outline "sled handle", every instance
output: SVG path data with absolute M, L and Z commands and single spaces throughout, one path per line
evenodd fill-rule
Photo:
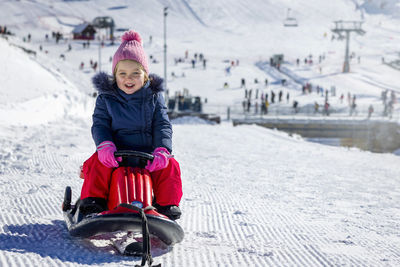
M 155 157 L 151 154 L 139 151 L 127 150 L 118 150 L 120 151 L 116 151 L 114 154 L 115 157 L 134 157 L 143 159 L 152 161 L 154 158 Z

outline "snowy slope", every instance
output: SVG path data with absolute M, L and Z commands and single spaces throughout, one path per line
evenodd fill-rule
M 67 53 L 67 42 L 56 45 L 54 41 L 44 42 L 44 34 L 54 30 L 67 31 L 85 19 L 101 15 L 113 15 L 118 27 L 133 27 L 143 32 L 147 52 L 162 61 L 162 7 L 169 5 L 169 72 L 186 73 L 186 78 L 168 78 L 172 91 L 188 87 L 192 93 L 208 97 L 212 105 L 224 107 L 241 101 L 244 93 L 239 87 L 240 77 L 246 77 L 253 89 L 257 86 L 251 82 L 254 78 L 276 80 L 273 70 L 255 65 L 259 60 L 267 60 L 273 53 L 284 51 L 288 56 L 287 68 L 305 79 L 316 80 L 325 86 L 334 84 L 345 93 L 350 90 L 378 103 L 382 88 L 398 89 L 398 72 L 380 64 L 383 49 L 394 52 L 400 37 L 395 14 L 385 9 L 366 9 L 367 5 L 373 7 L 374 1 L 356 2 L 363 7 L 367 36 L 351 39 L 358 45 L 356 53 L 362 55 L 362 65 L 353 64 L 353 71 L 348 75 L 340 74 L 344 42 L 332 42 L 323 36 L 333 20 L 360 17 L 360 9 L 355 8 L 356 1 L 290 1 L 170 1 L 166 0 L 128 1 L 78 1 L 0 1 L 0 25 L 8 24 L 17 36 L 6 41 L 0 38 L 0 209 L 0 266 L 128 266 L 139 263 L 139 259 L 119 256 L 111 244 L 101 240 L 80 240 L 69 237 L 60 209 L 65 186 L 71 185 L 74 199 L 78 197 L 82 182 L 78 177 L 78 167 L 95 149 L 90 133 L 93 99 L 90 78 L 95 73 L 89 68 L 78 70 L 79 62 L 97 58 L 98 50 L 96 43 L 84 51 L 80 42 L 71 42 L 73 49 Z M 400 266 L 400 190 L 400 157 L 390 154 L 376 154 L 355 149 L 325 146 L 306 142 L 299 137 L 254 126 L 233 127 L 228 121 L 214 126 L 198 120 L 182 119 L 174 122 L 174 155 L 181 164 L 184 194 L 181 206 L 184 215 L 179 221 L 185 232 L 184 242 L 168 249 L 156 243 L 153 249 L 156 263 L 170 266 Z M 191 69 L 189 63 L 174 65 L 173 58 L 183 56 L 186 49 L 192 54 L 203 52 L 209 60 L 207 69 Z M 324 52 L 329 55 L 323 66 L 327 75 L 318 75 L 318 66 L 295 66 L 293 60 L 314 53 L 314 57 Z M 282 28 L 282 21 L 289 6 L 301 24 L 297 30 Z M 103 70 L 110 70 L 108 59 L 117 46 L 107 46 L 102 50 Z M 240 65 L 232 70 L 232 76 L 224 75 L 225 59 L 240 59 Z M 306 103 L 312 103 L 315 99 L 302 97 L 298 87 L 294 82 L 287 90 Z M 8 43 L 21 45 L 37 51 L 37 57 L 29 56 Z M 162 64 L 150 64 L 151 71 L 163 74 Z M 32 32 L 32 41 L 26 44 L 20 40 Z M 232 85 L 229 90 L 221 87 L 226 80 Z M 399 5 L 393 1 L 387 1 L 393 9 Z M 154 34 L 152 45 L 147 41 L 150 34 Z M 40 44 L 48 53 L 38 52 Z M 62 53 L 66 55 L 65 61 L 58 57 Z
M 241 78 L 246 78 L 248 88 L 266 93 L 271 90 L 288 93 L 302 105 L 317 102 L 323 105 L 323 98 L 301 95 L 301 84 L 292 83 L 288 77 L 274 74 L 272 68 L 262 69 L 255 67 L 255 62 L 269 62 L 269 58 L 276 53 L 284 53 L 286 63 L 284 67 L 303 77 L 303 81 L 329 88 L 334 85 L 338 88 L 335 101 L 331 101 L 331 105 L 337 105 L 338 97 L 350 93 L 357 96 L 360 113 L 366 112 L 367 107 L 372 103 L 378 111 L 381 102 L 379 98 L 384 89 L 394 90 L 399 94 L 398 79 L 398 71 L 382 64 L 382 57 L 389 62 L 397 58 L 400 36 L 398 28 L 398 19 L 394 14 L 399 1 L 363 1 L 345 0 L 330 2 L 320 0 L 304 1 L 235 1 L 231 0 L 217 1 L 189 1 L 143 0 L 132 3 L 126 0 L 110 1 L 101 0 L 93 1 L 58 1 L 39 0 L 35 1 L 0 1 L 0 9 L 5 12 L 0 18 L 0 25 L 6 24 L 20 39 L 31 33 L 33 41 L 22 44 L 38 52 L 39 44 L 55 60 L 62 54 L 66 56 L 66 61 L 57 60 L 57 68 L 82 91 L 88 93 L 94 92 L 89 81 L 93 73 L 89 66 L 89 60 L 98 61 L 98 42 L 93 42 L 90 51 L 84 50 L 80 42 L 63 41 L 57 46 L 52 38 L 47 42 L 43 39 L 46 33 L 51 35 L 51 31 L 61 31 L 69 39 L 72 27 L 86 20 L 90 21 L 97 16 L 112 16 L 118 28 L 133 28 L 142 33 L 145 48 L 148 54 L 153 56 L 159 63 L 151 65 L 151 71 L 163 76 L 163 22 L 162 11 L 164 6 L 168 6 L 167 28 L 168 46 L 168 86 L 171 94 L 187 87 L 192 94 L 208 99 L 209 110 L 214 111 L 225 112 L 229 105 L 236 109 L 240 109 L 244 94 L 239 88 Z M 345 41 L 331 40 L 333 21 L 342 20 L 362 20 L 366 34 L 362 36 L 351 34 L 350 51 L 356 56 L 351 63 L 351 74 L 342 74 Z M 108 45 L 101 49 L 101 69 L 109 72 L 111 67 L 109 59 L 117 47 Z M 203 70 L 199 63 L 195 69 L 191 68 L 190 61 L 196 53 L 203 53 L 207 61 L 207 69 Z M 299 27 L 282 27 L 288 8 L 292 9 L 290 15 L 298 19 Z M 316 64 L 295 66 L 296 58 L 302 60 L 311 54 Z M 239 60 L 241 64 L 237 67 L 231 69 L 231 75 L 226 75 L 225 70 L 230 60 Z M 255 77 L 261 82 L 268 78 L 270 84 L 268 91 L 262 84 L 253 84 Z M 183 58 L 187 49 L 190 57 L 183 63 L 174 64 L 175 58 Z M 289 85 L 282 88 L 279 81 L 283 78 L 289 80 Z M 81 61 L 86 65 L 83 71 L 76 71 Z M 230 85 L 229 90 L 224 90 L 223 85 L 226 81 Z M 325 55 L 325 60 L 317 64 L 320 55 Z M 72 44 L 72 51 L 67 51 L 67 44 Z M 377 7 L 382 2 L 386 3 L 384 8 Z M 356 57 L 360 57 L 361 62 L 357 63 Z M 148 39 L 153 36 L 152 44 Z M 173 71 L 177 77 L 171 77 Z M 343 109 L 345 105 L 338 107 Z
M 44 62 L 41 64 L 36 61 L 23 52 L 20 48 L 10 46 L 5 40 L 0 38 L 0 48 L 3 52 L 0 55 L 1 66 L 0 71 L 2 74 L 0 78 L 0 123 L 5 124 L 20 124 L 24 125 L 45 123 L 69 115 L 77 113 L 80 114 L 90 111 L 86 108 L 88 100 L 85 95 L 60 73 L 56 70 L 46 67 Z

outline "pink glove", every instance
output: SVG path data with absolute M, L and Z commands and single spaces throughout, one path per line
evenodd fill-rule
M 97 146 L 98 158 L 101 163 L 105 166 L 109 168 L 115 168 L 119 167 L 119 165 L 117 161 L 122 161 L 122 157 L 115 158 L 114 153 L 115 151 L 116 153 L 116 147 L 114 143 L 110 141 L 104 141 L 99 145 Z
M 169 158 L 171 158 L 172 157 L 166 148 L 162 147 L 158 147 L 152 153 L 154 157 L 153 161 L 148 161 L 146 166 L 145 167 L 148 171 L 152 172 L 157 171 L 163 169 L 167 167 L 169 162 Z

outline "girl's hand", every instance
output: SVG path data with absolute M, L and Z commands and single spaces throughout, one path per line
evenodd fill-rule
M 153 154 L 154 158 L 152 162 L 148 161 L 146 167 L 145 167 L 148 171 L 152 172 L 157 171 L 163 169 L 167 167 L 169 162 L 169 158 L 171 158 L 172 157 L 166 148 L 162 147 L 159 147 L 155 149 L 152 154 Z
M 109 168 L 115 168 L 119 167 L 117 160 L 119 161 L 123 160 L 120 157 L 116 159 L 114 155 L 114 152 L 116 152 L 116 147 L 114 143 L 110 141 L 104 141 L 98 146 L 97 147 L 98 158 L 101 163 L 105 166 Z

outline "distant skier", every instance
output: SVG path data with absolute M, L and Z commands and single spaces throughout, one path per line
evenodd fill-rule
M 395 91 L 392 90 L 391 93 L 390 97 L 392 102 L 395 103 L 397 103 L 397 100 Z
M 298 112 L 298 103 L 295 99 L 295 101 L 293 101 L 293 108 L 296 115 Z
M 353 95 L 352 102 L 350 108 L 350 115 L 351 117 L 354 113 L 355 115 L 357 111 L 356 110 L 356 105 L 357 107 L 356 102 L 356 97 L 357 96 Z
M 368 109 L 368 118 L 371 118 L 373 111 L 374 113 L 374 109 L 372 105 L 372 104 L 371 104 Z
M 315 100 L 314 105 L 314 114 L 318 113 L 319 111 L 319 105 Z
M 264 103 L 265 109 L 265 114 L 268 114 L 269 103 L 267 99 L 266 99 Z
M 241 86 L 240 87 L 242 88 L 246 86 L 245 78 L 242 78 L 241 81 Z
M 328 101 L 325 101 L 324 108 L 324 112 L 326 116 L 329 116 L 330 115 L 329 110 L 330 103 L 329 105 Z
M 225 68 L 225 73 L 227 76 L 231 74 L 230 72 L 231 68 L 231 66 L 229 66 Z
M 261 103 L 260 107 L 261 105 L 261 114 L 266 114 L 266 107 L 264 98 L 262 96 Z
M 94 62 L 92 66 L 92 67 L 94 71 L 95 72 L 96 72 L 98 63 L 96 62 Z

